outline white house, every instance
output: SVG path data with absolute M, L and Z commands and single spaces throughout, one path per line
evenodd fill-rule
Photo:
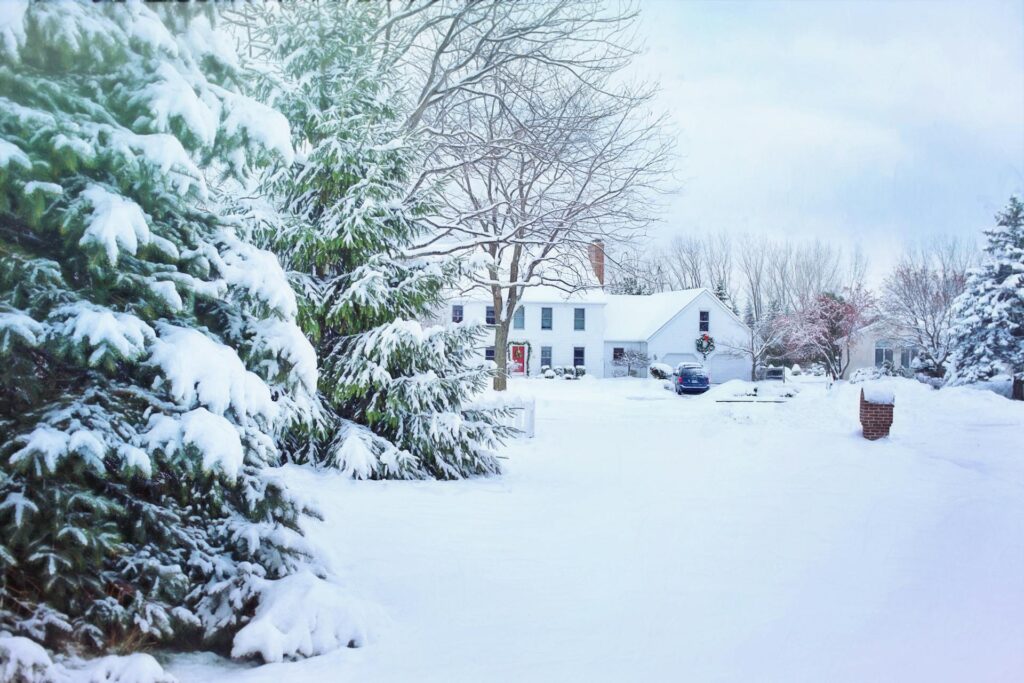
M 879 321 L 864 328 L 854 341 L 849 351 L 849 363 L 844 377 L 848 377 L 857 369 L 874 367 L 880 368 L 887 363 L 895 370 L 910 373 L 913 361 L 918 357 L 919 350 L 916 346 L 899 341 L 897 335 L 893 334 L 891 325 L 886 321 Z
M 613 362 L 627 350 L 634 349 L 646 353 L 651 361 L 674 365 L 684 361 L 704 362 L 714 383 L 735 379 L 750 379 L 751 359 L 727 350 L 727 342 L 737 347 L 750 332 L 742 321 L 710 291 L 702 288 L 643 296 L 611 295 L 597 288 L 570 294 L 553 287 L 527 287 L 509 331 L 508 369 L 511 375 L 538 375 L 542 366 L 584 366 L 588 375 L 599 377 L 612 376 L 617 369 Z M 446 313 L 450 322 L 477 321 L 494 323 L 493 307 L 482 295 L 474 294 L 468 297 L 451 299 Z M 716 348 L 705 361 L 696 350 L 696 339 L 706 332 L 716 341 Z M 480 352 L 488 359 L 493 358 L 494 346 L 487 346 Z

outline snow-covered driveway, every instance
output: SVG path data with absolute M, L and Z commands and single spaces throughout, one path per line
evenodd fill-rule
M 290 468 L 290 482 L 318 498 L 328 520 L 308 527 L 357 594 L 381 606 L 388 617 L 369 646 L 295 663 L 249 668 L 197 656 L 176 659 L 170 668 L 183 681 L 745 681 L 1024 681 L 1024 406 L 983 392 L 956 389 L 936 392 L 910 381 L 897 382 L 896 422 L 891 439 L 870 444 L 859 437 L 856 388 L 809 385 L 789 404 L 718 404 L 709 396 L 680 398 L 648 380 L 526 380 L 513 384 L 513 391 L 537 395 L 537 437 L 508 447 L 507 475 L 499 479 L 462 482 L 349 482 L 336 475 Z

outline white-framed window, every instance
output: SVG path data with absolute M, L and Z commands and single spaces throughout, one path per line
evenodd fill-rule
M 624 347 L 613 347 L 613 361 L 617 361 L 623 358 L 625 350 Z
M 521 306 L 516 309 L 513 318 L 513 329 L 520 330 L 525 328 L 525 309 Z
M 585 330 L 586 310 L 585 308 L 580 307 L 574 309 L 574 330 L 579 331 Z
M 703 310 L 699 312 L 699 332 L 708 332 L 710 329 L 710 312 Z
M 540 350 L 540 360 L 541 366 L 546 366 L 550 367 L 552 363 L 552 346 L 542 346 Z
M 552 309 L 551 307 L 541 307 L 541 330 L 552 330 L 553 328 L 552 324 L 553 320 Z
M 881 367 L 886 363 L 893 364 L 894 354 L 892 346 L 888 341 L 878 341 L 875 345 L 875 357 L 874 361 L 875 367 Z
M 573 366 L 585 366 L 585 347 L 574 347 L 573 354 Z
M 495 309 L 493 305 L 491 305 L 486 307 L 485 314 L 485 324 L 492 325 L 496 324 Z
M 452 305 L 451 318 L 452 322 L 456 323 L 460 323 L 463 321 L 464 313 L 463 305 Z
M 491 361 L 495 361 L 495 346 L 489 346 L 485 348 L 485 360 Z

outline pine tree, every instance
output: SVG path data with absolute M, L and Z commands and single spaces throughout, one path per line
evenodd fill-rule
M 410 167 L 418 158 L 417 147 L 397 130 L 399 99 L 393 76 L 382 71 L 371 38 L 387 7 L 370 3 L 324 3 L 311 6 L 287 6 L 269 12 L 259 31 L 262 40 L 274 48 L 263 58 L 261 94 L 291 120 L 296 149 L 306 150 L 301 160 L 269 177 L 265 187 L 281 208 L 280 215 L 269 219 L 266 233 L 290 270 L 301 301 L 303 326 L 322 360 L 321 394 L 324 407 L 317 430 L 292 436 L 292 457 L 336 466 L 358 478 L 456 478 L 500 471 L 492 449 L 506 432 L 494 412 L 465 408 L 467 399 L 487 386 L 491 371 L 471 360 L 482 330 L 475 326 L 425 327 L 421 324 L 440 305 L 442 293 L 458 274 L 457 264 L 411 259 L 402 252 L 423 229 L 420 218 L 430 207 L 431 188 L 407 194 Z
M 56 646 L 132 647 L 154 642 L 224 646 L 251 615 L 265 580 L 286 576 L 307 560 L 297 520 L 305 512 L 264 468 L 278 459 L 275 435 L 310 411 L 316 380 L 316 357 L 295 323 L 297 302 L 275 257 L 250 245 L 235 221 L 220 215 L 226 199 L 206 185 L 201 167 L 234 178 L 274 158 L 292 158 L 287 123 L 280 114 L 237 93 L 235 56 L 222 50 L 212 7 L 191 5 L 158 10 L 136 3 L 39 3 L 11 6 L 0 39 L 0 389 L 0 629 Z
M 988 379 L 996 375 L 1009 373 L 1013 379 L 1013 397 L 1024 401 L 1024 204 L 1016 197 L 1011 197 L 1006 208 L 996 216 L 996 227 L 986 230 L 986 263 L 970 272 L 965 291 L 954 303 L 954 364 L 956 380 L 970 382 Z
M 725 306 L 734 312 L 734 314 L 738 315 L 736 306 L 729 294 L 724 281 L 719 281 L 715 286 L 714 294 Z

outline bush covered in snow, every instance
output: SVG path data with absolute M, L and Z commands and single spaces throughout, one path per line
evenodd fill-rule
M 649 371 L 651 376 L 656 379 L 665 380 L 669 379 L 672 377 L 674 370 L 670 365 L 663 363 L 652 363 L 649 367 Z
M 904 375 L 890 362 L 886 361 L 881 366 L 860 368 L 851 373 L 849 381 L 854 384 L 889 377 L 900 377 Z
M 215 32 L 216 13 L 209 7 L 177 6 L 173 12 L 140 4 L 32 3 L 5 16 L 0 94 L 0 399 L 0 630 L 57 648 L 75 644 L 86 651 L 157 644 L 227 646 L 260 603 L 263 582 L 283 579 L 305 562 L 308 552 L 298 526 L 303 509 L 264 468 L 280 459 L 274 440 L 285 426 L 308 419 L 317 377 L 315 354 L 296 324 L 297 302 L 274 256 L 251 245 L 237 222 L 226 219 L 233 179 L 272 159 L 292 160 L 287 123 L 281 114 L 237 93 L 236 60 Z M 38 651 L 8 639 L 4 681 L 44 667 Z M 216 189 L 207 187 L 200 165 L 220 174 Z M 107 672 L 95 680 L 115 680 L 120 674 Z

